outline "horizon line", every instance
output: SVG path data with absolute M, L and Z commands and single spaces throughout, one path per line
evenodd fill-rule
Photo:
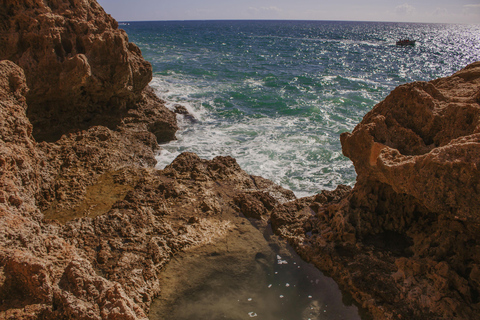
M 196 22 L 219 21 L 273 21 L 312 22 L 350 22 L 373 23 L 391 23 L 414 24 L 427 24 L 450 25 L 480 25 L 480 23 L 469 23 L 447 22 L 417 22 L 395 21 L 380 21 L 358 20 L 323 20 L 301 19 L 185 19 L 151 20 L 118 20 L 114 19 L 119 23 L 152 22 Z

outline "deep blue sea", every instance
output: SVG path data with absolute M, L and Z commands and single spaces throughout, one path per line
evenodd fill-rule
M 163 145 L 158 158 L 158 167 L 163 168 L 182 152 L 191 151 L 206 159 L 221 155 L 232 155 L 249 174 L 260 175 L 294 191 L 299 196 L 310 195 L 325 189 L 333 189 L 339 184 L 353 184 L 356 176 L 351 161 L 342 155 L 339 134 L 352 129 L 372 107 L 386 97 L 396 86 L 413 81 L 426 81 L 452 74 L 470 63 L 480 60 L 480 25 L 309 21 L 170 21 L 166 22 L 136 22 L 122 23 L 120 27 L 127 31 L 130 40 L 140 47 L 145 58 L 152 63 L 154 73 L 151 85 L 171 109 L 178 103 L 187 108 L 197 120 L 193 122 L 179 115 L 180 127 L 176 141 Z M 400 38 L 410 38 L 418 41 L 414 47 L 398 47 L 394 42 Z

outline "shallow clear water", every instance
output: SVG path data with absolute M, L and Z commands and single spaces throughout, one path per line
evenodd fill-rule
M 191 250 L 176 257 L 159 276 L 162 284 L 160 296 L 153 302 L 149 316 L 151 320 L 167 319 L 172 320 L 213 320 L 222 319 L 239 320 L 244 319 L 279 320 L 360 320 L 358 308 L 351 303 L 351 299 L 345 298 L 334 281 L 324 275 L 312 265 L 305 262 L 290 248 L 267 230 L 266 238 L 244 218 L 239 218 L 235 229 L 231 231 L 226 239 Z
M 153 64 L 154 76 L 151 85 L 170 107 L 178 103 L 188 108 L 198 121 L 192 123 L 180 118 L 181 128 L 177 135 L 178 140 L 165 145 L 158 159 L 160 169 L 171 162 L 181 151 L 192 151 L 207 159 L 220 155 L 232 155 L 247 172 L 270 179 L 292 190 L 299 196 L 310 195 L 325 189 L 333 189 L 339 184 L 353 184 L 356 176 L 351 162 L 342 155 L 339 134 L 351 130 L 374 105 L 385 98 L 392 89 L 401 84 L 414 81 L 426 81 L 451 74 L 472 62 L 480 60 L 479 25 L 453 25 L 429 24 L 289 21 L 171 21 L 167 22 L 133 22 L 123 26 L 132 41 L 141 47 L 144 57 Z M 418 40 L 415 47 L 396 47 L 395 40 L 407 37 Z

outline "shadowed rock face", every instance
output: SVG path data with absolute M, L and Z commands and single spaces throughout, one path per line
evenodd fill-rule
M 35 182 L 39 179 L 42 170 L 39 160 L 38 152 L 35 148 L 35 143 L 32 138 L 32 126 L 26 117 L 25 113 L 27 106 L 25 96 L 28 90 L 22 69 L 9 61 L 0 61 L 0 135 L 2 138 L 0 152 L 1 179 L 0 200 L 0 205 L 15 210 L 22 206 L 28 210 L 24 215 L 29 215 L 35 206 L 35 195 L 39 189 Z
M 24 69 L 29 89 L 27 100 L 29 106 L 28 115 L 34 127 L 34 135 L 37 140 L 56 141 L 62 134 L 88 128 L 93 125 L 103 125 L 113 129 L 125 122 L 123 118 L 132 115 L 129 109 L 139 109 L 139 105 L 149 105 L 151 109 L 156 109 L 148 125 L 160 141 L 172 140 L 176 131 L 175 116 L 165 108 L 156 96 L 144 91 L 152 77 L 151 65 L 143 59 L 139 48 L 128 40 L 126 33 L 118 28 L 117 22 L 100 7 L 95 0 L 49 1 L 36 0 L 12 1 L 5 0 L 0 7 L 0 59 L 11 60 Z M 133 116 L 138 119 L 138 115 L 134 112 Z
M 204 220 L 216 203 L 200 191 L 179 187 L 179 194 L 185 194 L 202 208 L 188 207 L 172 214 L 163 196 L 157 192 L 157 187 L 164 181 L 156 171 L 147 169 L 156 163 L 154 155 L 160 141 L 173 140 L 176 128 L 175 114 L 168 110 L 147 85 L 151 77 L 150 65 L 142 59 L 139 49 L 128 42 L 124 32 L 116 28 L 116 22 L 93 1 L 2 1 L 0 8 L 0 60 L 0 71 L 0 302 L 0 318 L 5 319 L 145 319 L 152 297 L 160 290 L 156 273 L 175 252 L 183 248 L 215 239 L 225 232 L 228 222 L 220 219 Z M 189 226 L 187 222 L 195 210 L 201 213 Z M 234 160 L 229 162 L 234 172 L 241 172 Z M 241 173 L 250 184 L 253 180 L 248 175 Z M 36 143 L 34 136 L 39 140 L 56 141 Z
M 354 189 L 349 191 L 344 187 L 312 197 L 302 199 L 277 207 L 272 214 L 272 224 L 276 231 L 288 239 L 305 258 L 313 262 L 321 269 L 328 272 L 378 319 L 400 318 L 405 319 L 475 319 L 480 313 L 479 282 L 480 248 L 480 208 L 478 167 L 480 160 L 480 61 L 449 77 L 427 82 L 420 82 L 403 85 L 395 89 L 387 98 L 372 109 L 352 133 L 341 134 L 343 153 L 353 161 L 358 176 Z

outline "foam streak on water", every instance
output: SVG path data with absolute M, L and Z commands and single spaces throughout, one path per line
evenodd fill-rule
M 125 27 L 132 41 L 140 46 L 145 58 L 153 64 L 154 76 L 151 85 L 169 105 L 180 104 L 188 108 L 197 119 L 195 124 L 179 117 L 181 128 L 177 135 L 178 140 L 162 146 L 158 167 L 162 168 L 183 151 L 192 151 L 207 159 L 220 155 L 232 155 L 247 172 L 268 178 L 292 190 L 299 196 L 334 188 L 340 183 L 353 184 L 356 175 L 350 161 L 342 155 L 339 134 L 351 130 L 374 105 L 385 98 L 392 89 L 401 84 L 414 81 L 426 81 L 451 74 L 472 62 L 480 60 L 479 25 L 408 24 L 345 22 L 273 21 L 189 21 L 183 22 L 153 22 L 131 23 Z M 417 39 L 416 47 L 396 47 L 395 40 L 406 37 Z

